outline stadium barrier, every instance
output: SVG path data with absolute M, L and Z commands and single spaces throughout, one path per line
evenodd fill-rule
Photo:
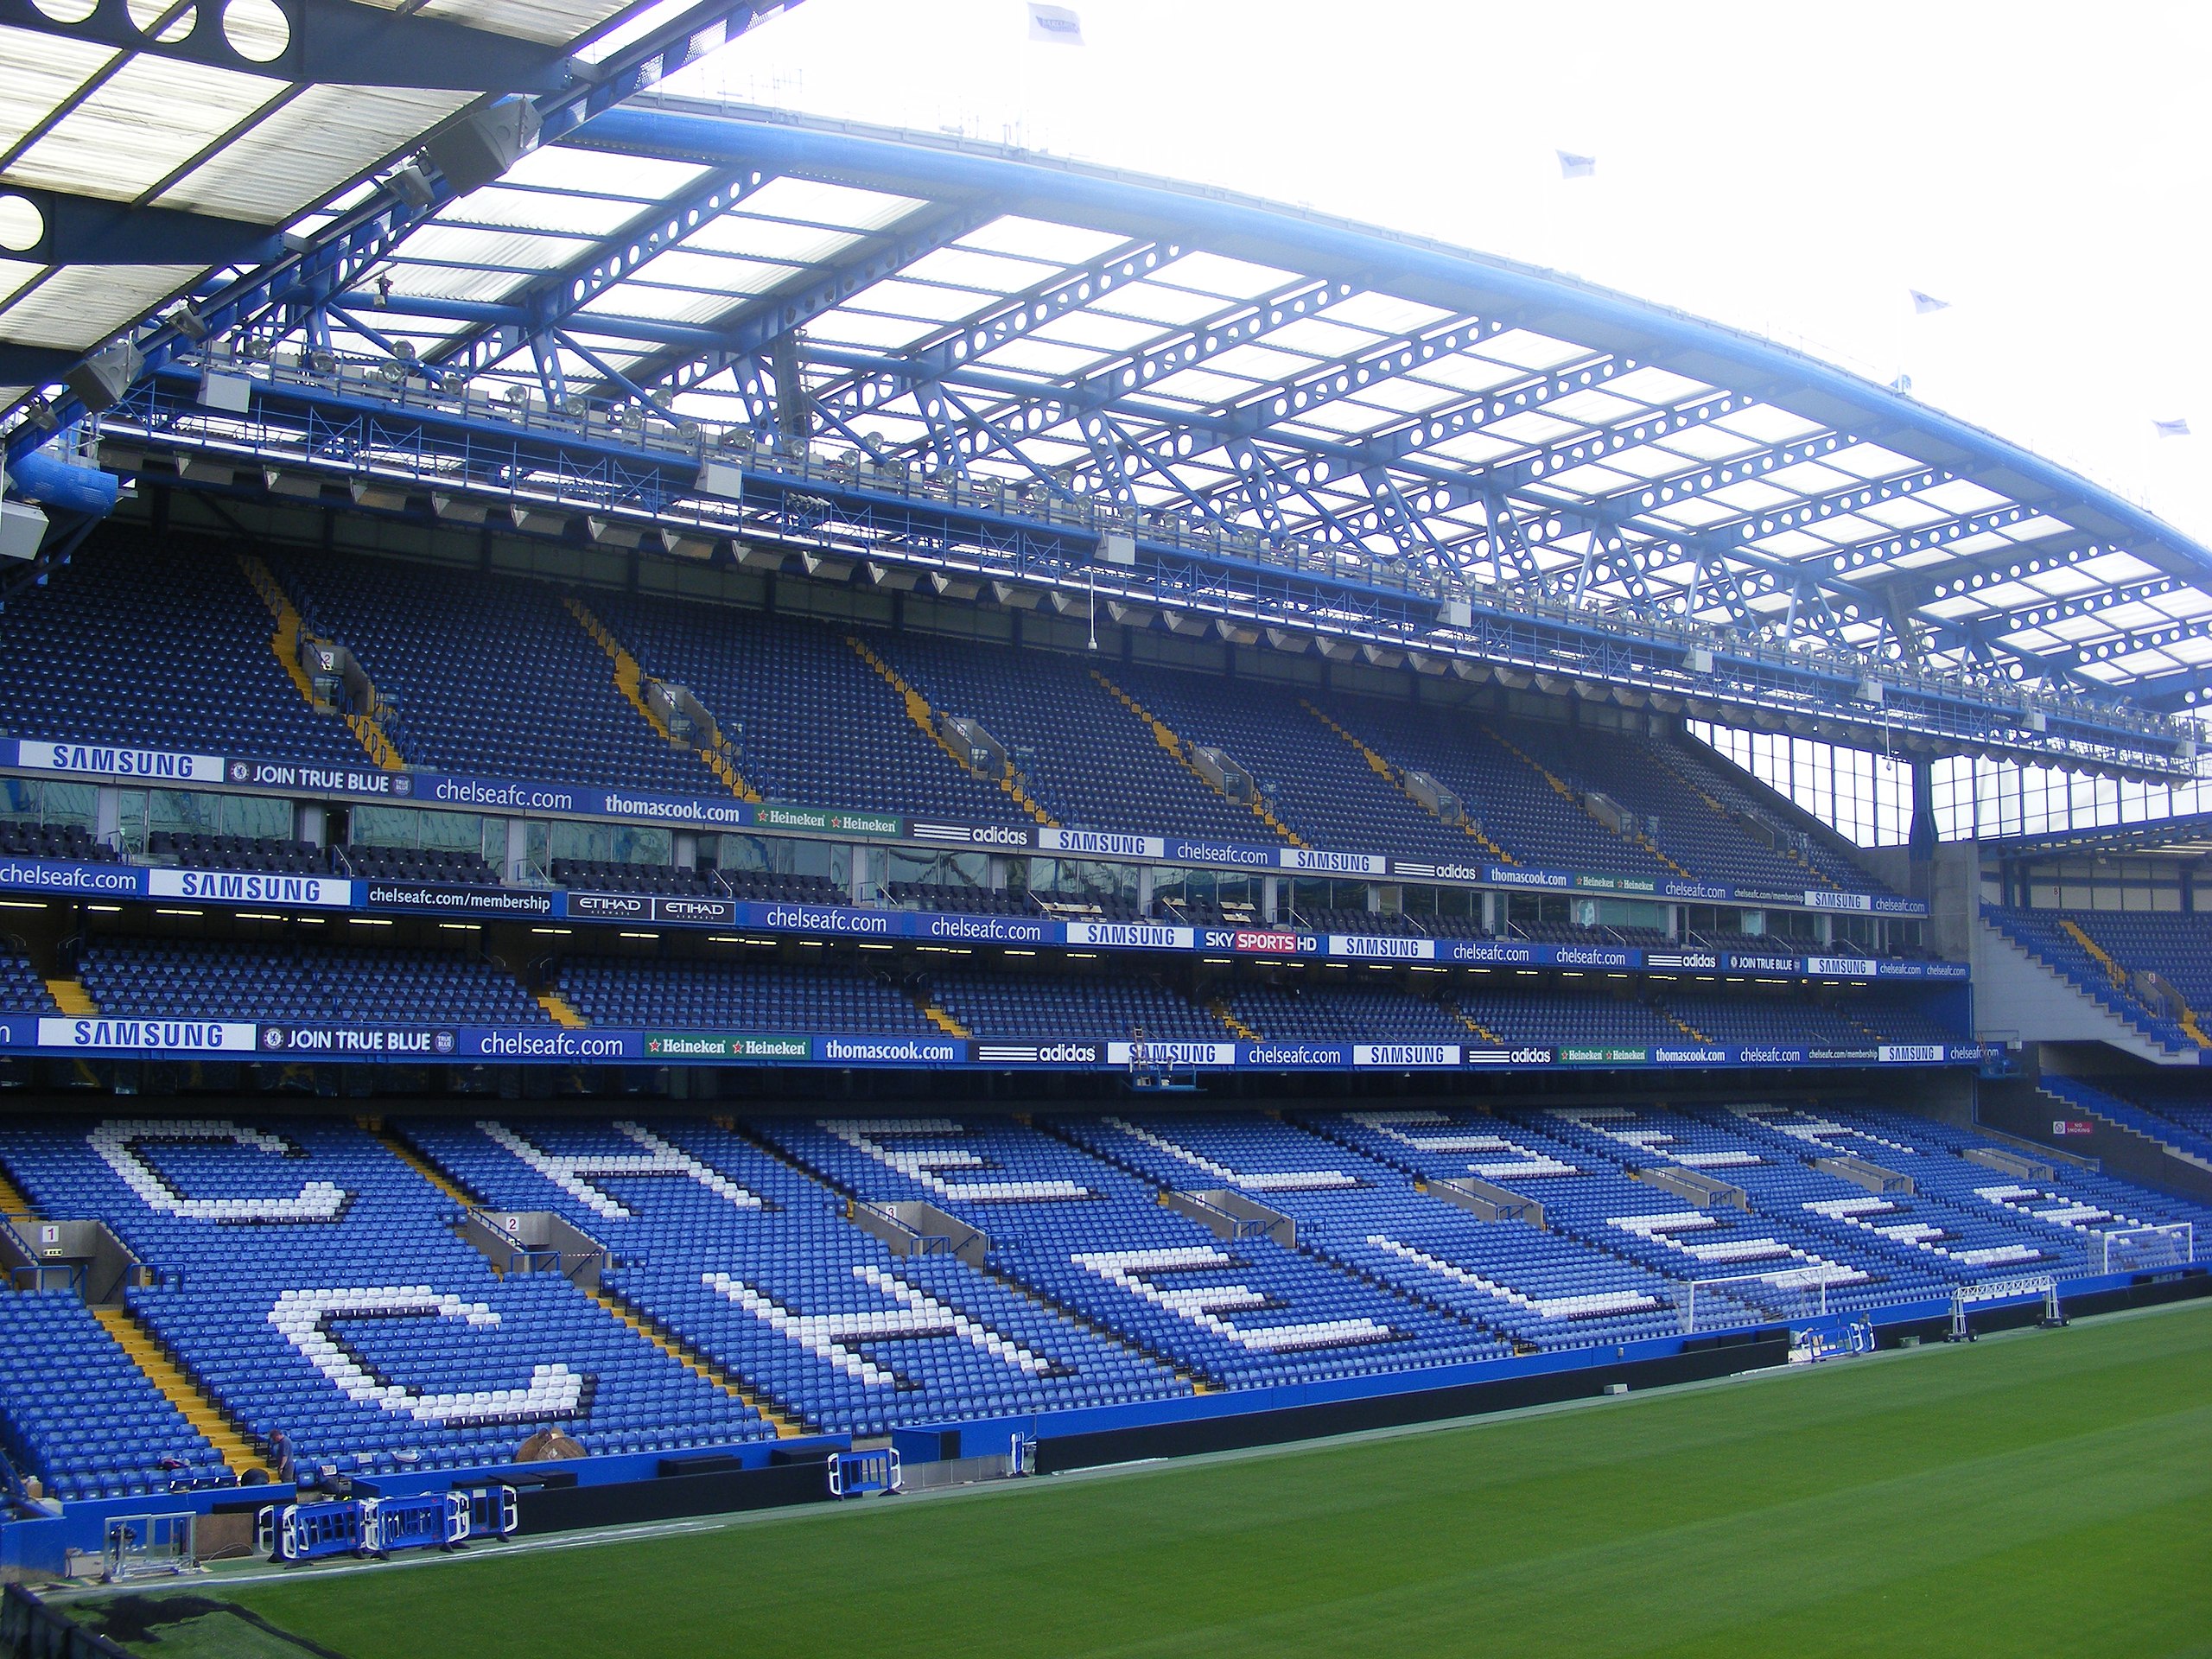
M 504 1537 L 519 1527 L 519 1503 L 513 1487 L 499 1486 L 405 1495 L 317 1499 L 264 1507 L 256 1516 L 257 1546 L 272 1560 L 288 1565 L 353 1555 L 384 1556 L 400 1551 L 431 1548 L 451 1549 L 477 1536 Z
M 893 1494 L 902 1490 L 901 1458 L 894 1447 L 831 1452 L 826 1463 L 828 1488 L 830 1497 L 842 1499 Z

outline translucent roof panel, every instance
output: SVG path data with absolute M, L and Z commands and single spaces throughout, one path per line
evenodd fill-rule
M 607 73 L 634 73 L 634 60 L 601 60 L 601 69 L 570 75 L 565 92 L 547 92 L 547 75 L 562 73 L 563 52 L 585 45 L 632 5 L 628 0 L 363 0 L 391 20 L 362 26 L 329 9 L 274 10 L 133 3 L 126 9 L 50 0 L 0 28 L 0 190 L 9 184 L 315 234 L 327 228 L 314 210 L 391 163 L 451 117 L 492 94 L 415 83 L 450 79 L 449 62 L 474 52 L 493 63 L 513 61 L 526 89 L 561 109 L 582 99 Z M 86 351 L 211 272 L 170 259 L 77 278 L 62 270 L 11 284 L 14 302 L 0 311 L 0 346 Z M 522 159 L 514 181 L 565 190 L 601 172 L 614 179 L 612 194 L 643 204 L 702 169 L 677 160 L 613 157 L 556 146 Z M 645 8 L 628 29 L 637 54 L 690 39 L 703 17 Z M 555 200 L 505 227 L 591 236 L 605 232 L 607 214 L 588 207 L 563 217 Z M 142 49 L 118 49 L 98 38 L 121 15 L 162 35 Z M 385 86 L 285 79 L 284 67 L 304 62 L 320 74 L 330 65 Z M 474 296 L 481 283 L 442 288 L 446 297 Z M 506 41 L 528 41 L 531 67 L 511 54 Z M 478 31 L 483 41 L 454 40 L 451 25 Z

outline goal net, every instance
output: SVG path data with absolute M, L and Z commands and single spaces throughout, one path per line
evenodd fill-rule
M 2114 1274 L 2182 1266 L 2194 1260 L 2194 1224 L 2178 1224 L 2119 1229 L 2098 1234 L 2093 1258 L 2100 1273 Z
M 1680 1281 L 1675 1287 L 1675 1300 L 1683 1334 L 1770 1325 L 1804 1325 L 1828 1315 L 1830 1274 L 1820 1268 L 1803 1268 L 1764 1274 L 1736 1275 Z

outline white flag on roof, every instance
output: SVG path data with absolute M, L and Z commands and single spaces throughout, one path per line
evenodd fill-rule
M 2192 436 L 2190 425 L 2186 418 L 2177 418 L 2171 420 L 2154 420 L 2153 424 L 2158 435 L 2163 438 Z
M 1949 308 L 1950 302 L 1919 290 L 1910 290 L 1915 311 L 1918 315 L 1926 315 Z
M 1563 179 L 1570 180 L 1593 176 L 1597 163 L 1595 156 L 1572 153 L 1562 149 L 1556 152 Z
M 1029 29 L 1028 37 L 1031 41 L 1080 47 L 1084 44 L 1079 16 L 1073 10 L 1061 6 L 1040 3 L 1033 1 L 1028 6 Z

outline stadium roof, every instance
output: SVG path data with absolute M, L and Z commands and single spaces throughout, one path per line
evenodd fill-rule
M 288 341 L 319 362 L 381 365 L 385 381 L 337 382 L 340 395 L 461 396 L 461 419 L 607 416 L 612 440 L 710 448 L 730 434 L 844 448 L 897 475 L 992 490 L 1001 513 L 1126 528 L 1142 549 L 1205 550 L 1215 583 L 1231 568 L 1430 597 L 1446 644 L 1460 611 L 1535 610 L 1592 632 L 1590 661 L 1627 636 L 1822 666 L 1868 734 L 1896 718 L 1898 688 L 1941 683 L 2017 712 L 2003 741 L 2034 747 L 2045 730 L 2029 707 L 2091 711 L 2104 727 L 2212 696 L 2212 555 L 2133 505 L 2005 441 L 1803 354 L 1548 271 L 1279 206 L 976 143 L 646 96 L 592 114 L 489 183 L 359 232 L 342 212 L 294 226 L 326 255 L 312 289 L 247 299 L 216 321 L 272 369 Z M 897 548 L 822 497 L 810 532 L 849 531 L 843 550 Z M 2133 763 L 2175 735 L 2152 720 Z M 1326 628 L 1329 607 L 1309 601 L 1295 620 Z M 175 439 L 191 423 L 148 414 Z M 1087 555 L 1094 583 L 1116 573 Z
M 2191 813 L 2150 822 L 1982 839 L 1981 847 L 1993 856 L 2023 860 L 2138 855 L 2151 855 L 2199 859 L 2212 857 L 2212 813 Z
M 0 346 L 11 347 L 0 371 L 0 406 L 27 391 L 25 368 L 53 374 L 223 267 L 253 267 L 287 251 L 283 237 L 302 213 L 348 191 L 454 120 L 507 96 L 528 101 L 533 126 L 554 132 L 652 82 L 779 5 L 696 5 L 683 10 L 632 0 L 0 0 Z

